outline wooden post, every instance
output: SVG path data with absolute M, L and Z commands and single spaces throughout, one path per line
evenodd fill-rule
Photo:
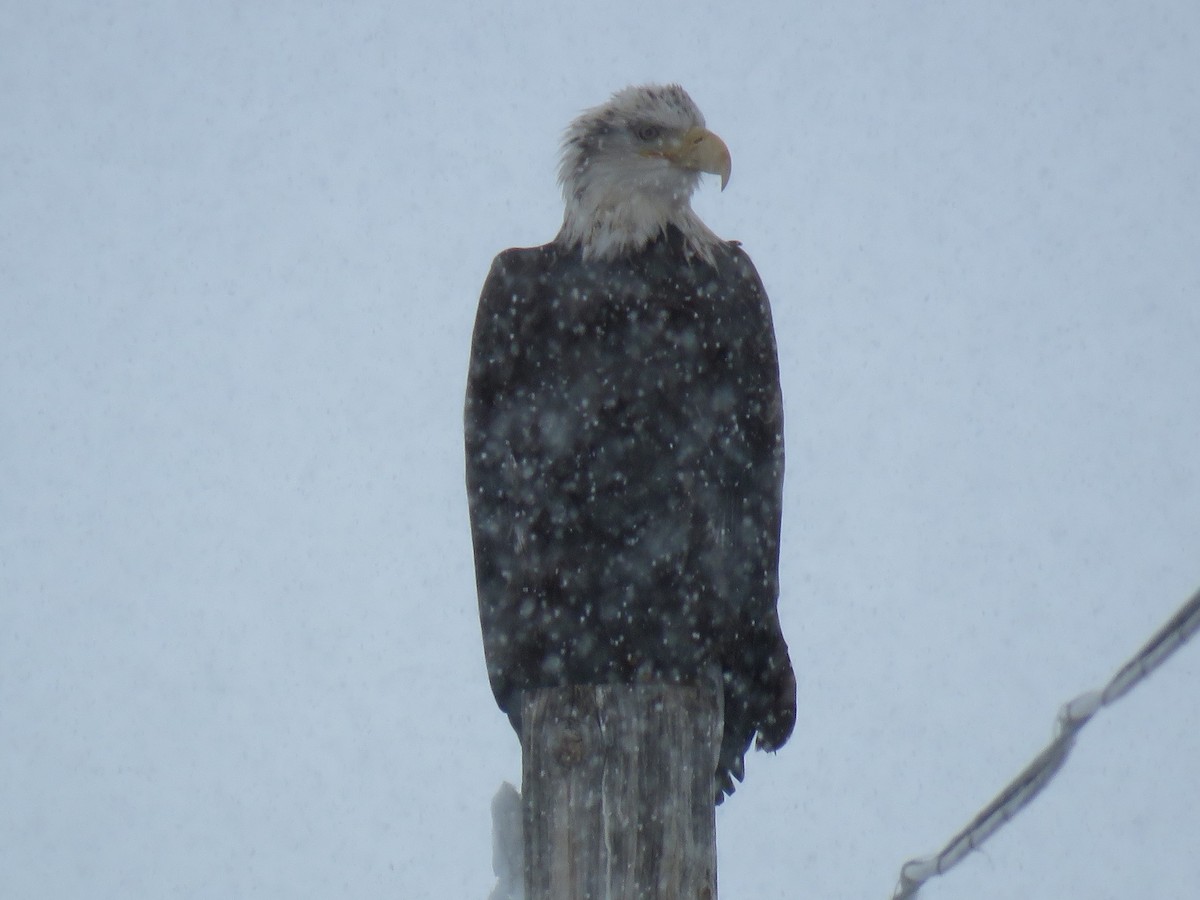
M 714 773 L 723 724 L 719 692 L 712 688 L 656 684 L 567 687 L 530 692 L 523 698 L 522 719 L 525 900 L 716 900 Z

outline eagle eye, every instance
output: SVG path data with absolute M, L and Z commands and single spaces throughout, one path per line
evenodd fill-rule
M 662 130 L 660 126 L 649 124 L 640 125 L 636 130 L 636 134 L 639 139 L 644 142 L 650 142 L 658 139 L 662 135 Z

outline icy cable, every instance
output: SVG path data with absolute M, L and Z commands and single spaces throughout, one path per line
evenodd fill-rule
M 1097 711 L 1122 697 L 1154 670 L 1200 629 L 1200 591 L 1197 591 L 1183 606 L 1146 644 L 1138 653 L 1117 672 L 1103 689 L 1084 693 L 1063 706 L 1058 715 L 1055 738 L 998 796 L 936 854 L 908 861 L 902 866 L 899 881 L 893 894 L 893 900 L 908 900 L 916 897 L 921 886 L 927 881 L 950 870 L 968 854 L 979 847 L 1022 809 L 1046 786 L 1066 760 L 1077 735 Z

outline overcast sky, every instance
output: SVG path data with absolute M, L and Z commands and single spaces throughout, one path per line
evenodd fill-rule
M 801 684 L 796 736 L 778 756 L 751 755 L 747 782 L 717 814 L 722 897 L 888 898 L 902 861 L 938 848 L 1044 745 L 1059 703 L 1104 681 L 1200 583 L 1200 6 L 1179 2 L 662 3 L 529 4 L 45 2 L 0 7 L 0 884 L 11 897 L 485 897 L 492 886 L 489 803 L 501 781 L 519 779 L 519 745 L 488 690 L 478 630 L 462 477 L 461 406 L 474 304 L 494 253 L 551 239 L 562 216 L 554 175 L 560 131 L 576 113 L 631 82 L 681 81 L 733 152 L 733 179 L 724 194 L 709 180 L 694 204 L 717 234 L 743 241 L 773 298 L 786 400 L 788 454 L 781 615 Z M 928 898 L 1192 898 L 1200 878 L 1200 647 L 1189 646 L 1126 700 L 1097 716 L 1059 780 L 986 848 L 924 892 Z

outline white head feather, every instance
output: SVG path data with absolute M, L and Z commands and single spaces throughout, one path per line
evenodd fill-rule
M 674 225 L 682 233 L 687 251 L 711 262 L 713 248 L 721 241 L 692 210 L 689 202 L 703 171 L 719 172 L 726 181 L 729 173 L 729 153 L 719 138 L 704 129 L 704 116 L 683 88 L 677 85 L 649 85 L 622 89 L 606 103 L 585 111 L 571 123 L 564 136 L 559 174 L 565 203 L 564 223 L 555 241 L 567 247 L 581 246 L 584 260 L 607 260 L 639 250 Z M 691 145 L 704 142 L 707 154 L 703 163 L 689 157 L 684 141 Z M 713 163 L 715 153 L 724 164 Z

